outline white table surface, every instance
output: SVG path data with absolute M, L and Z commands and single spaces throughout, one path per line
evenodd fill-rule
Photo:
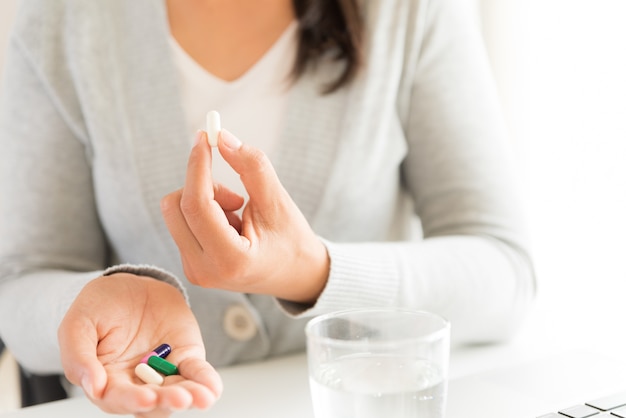
M 306 359 L 304 353 L 263 361 L 220 369 L 225 389 L 222 397 L 213 408 L 205 411 L 193 410 L 176 413 L 172 416 L 183 418 L 230 418 L 234 417 L 277 418 L 313 418 L 308 382 Z M 535 356 L 532 352 L 523 352 L 520 344 L 514 343 L 505 345 L 467 348 L 455 351 L 451 358 L 451 377 L 447 418 L 479 417 L 473 413 L 478 407 L 476 400 L 455 389 L 455 382 L 460 379 L 474 376 L 475 372 L 518 364 Z M 86 417 L 103 418 L 112 416 L 102 412 L 85 398 L 76 398 L 18 410 L 0 415 L 3 418 L 28 418 L 43 417 L 50 418 L 73 417 Z
M 194 410 L 176 413 L 174 417 L 195 418 L 201 417 L 212 418 L 240 417 L 271 418 L 313 418 L 308 382 L 306 359 L 305 354 L 301 353 L 256 363 L 244 364 L 220 369 L 225 388 L 222 397 L 213 408 L 205 411 Z M 75 398 L 18 410 L 0 415 L 3 418 L 26 418 L 45 417 L 49 418 L 72 417 L 109 417 L 113 416 L 102 412 L 85 398 Z M 501 356 L 503 365 L 506 354 L 516 351 L 515 345 L 489 347 L 466 349 L 454 353 L 451 358 L 451 376 L 461 376 L 474 371 L 478 365 L 488 359 L 492 360 L 494 355 Z
M 516 338 L 506 344 L 468 347 L 452 350 L 450 369 L 450 386 L 447 418 L 479 417 L 480 400 L 460 392 L 457 382 L 496 370 L 514 367 L 530 362 L 555 358 L 574 349 L 585 350 L 614 359 L 623 358 L 622 351 L 626 344 L 626 333 L 622 331 L 622 318 L 626 318 L 622 304 L 615 303 L 621 298 L 621 292 L 608 298 L 592 300 L 587 293 L 571 298 L 571 310 L 566 303 L 555 307 L 550 298 L 539 303 Z M 176 413 L 173 417 L 188 418 L 230 418 L 234 417 L 277 418 L 313 418 L 308 382 L 306 359 L 305 354 L 301 353 L 256 363 L 245 364 L 219 369 L 225 388 L 222 397 L 213 408 L 205 411 L 194 410 Z M 75 398 L 0 414 L 0 418 L 112 417 L 101 411 L 84 398 Z M 555 376 L 545 376 L 549 380 Z
M 186 418 L 243 418 L 247 417 L 264 418 L 314 418 L 310 399 L 305 354 L 297 354 L 267 361 L 236 366 L 220 370 L 225 385 L 225 389 L 222 397 L 213 408 L 205 411 L 193 410 L 175 413 L 173 417 Z M 493 415 L 481 415 L 483 398 L 478 398 L 474 395 L 461 392 L 467 385 L 467 381 L 458 386 L 454 385 L 464 379 L 470 379 L 481 374 L 473 372 L 482 365 L 482 370 L 518 365 L 533 356 L 520 355 L 519 346 L 510 343 L 510 345 L 465 349 L 454 353 L 452 357 L 452 367 L 446 418 L 475 418 Z M 75 398 L 18 410 L 0 415 L 3 418 L 49 418 L 82 417 L 105 418 L 114 416 L 102 412 L 85 398 Z M 513 408 L 513 405 L 498 405 L 498 399 L 492 399 L 492 407 Z M 493 388 L 489 387 L 490 391 L 487 397 L 494 395 Z M 553 382 L 556 376 L 551 376 L 548 381 Z M 531 418 L 537 415 L 527 415 Z
M 205 411 L 193 410 L 175 413 L 174 417 L 196 418 L 201 417 L 213 418 L 252 417 L 292 418 L 296 416 L 300 418 L 313 418 L 312 410 L 308 390 L 308 378 L 304 353 L 261 362 L 241 365 L 220 369 L 225 388 L 222 397 L 213 408 Z M 0 415 L 3 418 L 34 418 L 89 417 L 97 418 L 114 416 L 102 412 L 85 398 L 75 398 L 32 407 Z M 294 416 L 293 411 L 299 411 Z

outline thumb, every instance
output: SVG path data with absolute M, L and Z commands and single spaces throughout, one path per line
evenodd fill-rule
M 81 386 L 87 396 L 92 399 L 101 399 L 107 383 L 107 374 L 97 355 L 97 348 L 98 340 L 96 328 L 90 321 L 84 318 L 78 318 L 69 311 L 59 328 L 58 335 L 62 364 L 66 377 L 71 383 Z
M 267 204 L 271 205 L 275 202 L 277 194 L 281 192 L 283 188 L 273 167 L 267 155 L 258 149 L 241 143 L 239 139 L 227 130 L 223 129 L 220 132 L 218 147 L 221 154 L 224 159 L 240 176 L 242 182 L 251 200 L 262 206 Z

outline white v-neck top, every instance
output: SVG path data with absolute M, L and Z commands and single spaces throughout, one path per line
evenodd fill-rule
M 297 24 L 294 20 L 270 49 L 246 72 L 235 81 L 225 81 L 207 71 L 184 50 L 172 36 L 170 42 L 176 66 L 180 75 L 182 104 L 187 123 L 189 138 L 193 138 L 198 129 L 205 129 L 205 115 L 210 110 L 216 110 L 220 113 L 222 127 L 232 132 L 243 141 L 270 154 L 280 135 L 284 117 L 287 96 L 290 86 L 290 75 L 296 55 L 297 45 L 296 32 Z M 213 160 L 213 175 L 215 180 L 247 198 L 247 194 L 240 182 L 239 177 L 221 157 L 214 147 Z

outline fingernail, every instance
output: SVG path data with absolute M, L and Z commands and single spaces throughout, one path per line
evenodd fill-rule
M 241 147 L 242 143 L 238 138 L 231 133 L 225 129 L 220 130 L 220 135 L 223 141 L 224 145 L 228 148 L 233 150 L 237 150 Z
M 198 145 L 202 140 L 204 136 L 204 131 L 200 130 L 198 130 L 194 139 L 194 145 Z
M 81 380 L 81 386 L 86 395 L 90 398 L 94 398 L 93 389 L 92 385 L 88 377 L 87 376 L 83 376 Z

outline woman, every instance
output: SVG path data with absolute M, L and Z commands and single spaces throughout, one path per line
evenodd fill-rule
M 360 306 L 402 306 L 434 311 L 451 319 L 457 343 L 499 341 L 511 335 L 527 310 L 534 294 L 534 279 L 509 167 L 506 137 L 481 41 L 465 2 L 452 0 L 338 1 L 165 1 L 55 2 L 24 0 L 11 42 L 3 90 L 1 144 L 0 334 L 24 368 L 37 373 L 63 373 L 105 411 L 152 416 L 168 415 L 171 410 L 210 406 L 222 392 L 219 378 L 211 366 L 258 359 L 304 349 L 304 321 L 320 312 Z M 159 388 L 139 383 L 132 370 L 142 356 L 162 342 L 174 346 L 171 358 L 182 373 Z M 218 148 L 211 150 L 201 129 L 205 112 L 220 110 L 223 126 Z

